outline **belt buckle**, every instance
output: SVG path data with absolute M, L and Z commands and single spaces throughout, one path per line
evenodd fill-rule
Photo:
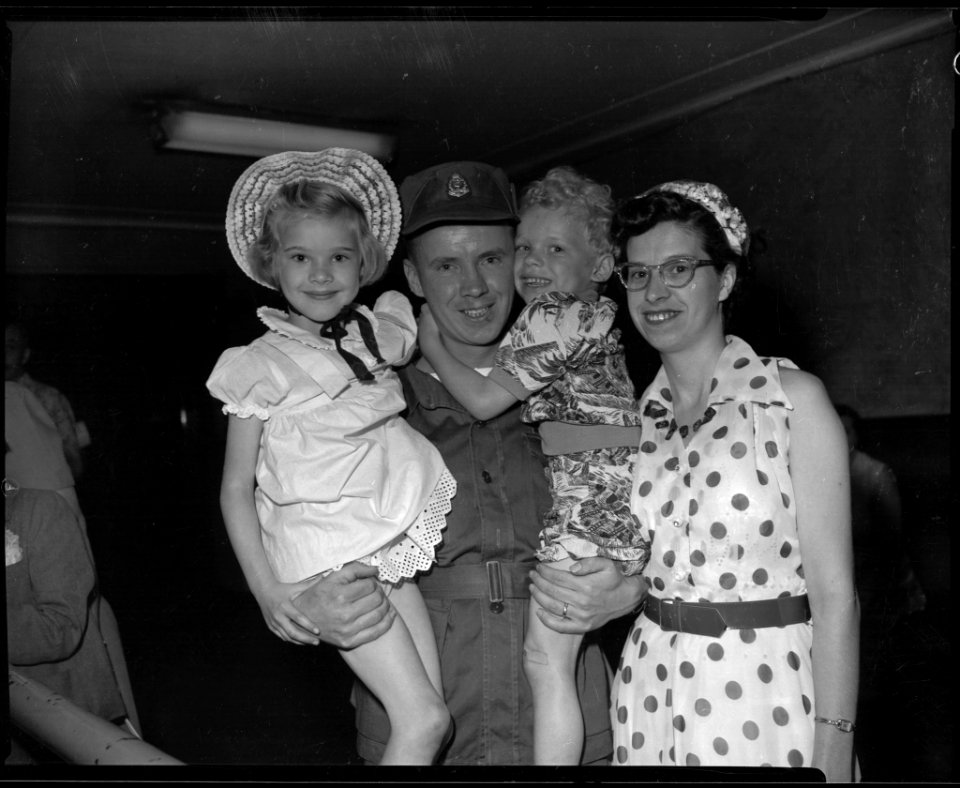
M 490 609 L 495 613 L 500 613 L 504 610 L 503 599 L 503 585 L 500 561 L 486 561 L 487 578 L 488 584 L 488 595 L 490 603 Z
M 677 601 L 670 599 L 661 599 L 659 602 L 659 625 L 666 631 L 681 631 L 681 619 L 680 606 Z
M 704 635 L 717 638 L 728 628 L 721 614 L 716 608 L 695 606 L 678 599 L 663 599 L 661 603 L 661 628 L 668 631 L 673 631 Z M 688 611 L 684 617 L 684 607 Z M 687 628 L 683 627 L 686 622 Z

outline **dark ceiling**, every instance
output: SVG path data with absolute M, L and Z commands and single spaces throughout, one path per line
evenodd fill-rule
M 554 17 L 473 15 L 437 8 L 378 16 L 236 8 L 177 19 L 141 13 L 60 17 L 4 8 L 9 36 L 8 223 L 130 222 L 219 227 L 229 187 L 251 159 L 155 150 L 143 102 L 163 98 L 379 125 L 396 133 L 398 141 L 389 169 L 396 179 L 443 159 L 479 159 L 499 164 L 520 180 L 558 162 L 574 163 L 604 146 L 626 143 L 755 89 L 942 31 L 950 13 L 899 9 L 837 9 L 732 13 L 664 18 L 664 14 Z

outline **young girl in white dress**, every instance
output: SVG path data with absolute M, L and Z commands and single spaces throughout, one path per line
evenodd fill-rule
M 263 307 L 256 313 L 269 330 L 247 346 L 225 350 L 206 384 L 229 417 L 221 496 L 223 516 L 233 549 L 270 630 L 289 643 L 317 643 L 317 630 L 294 602 L 318 578 L 356 560 L 379 567 L 378 578 L 399 616 L 388 631 L 375 640 L 341 652 L 348 665 L 384 704 L 392 727 L 382 764 L 432 764 L 448 731 L 450 718 L 442 697 L 437 649 L 425 606 L 415 583 L 403 582 L 431 566 L 456 486 L 436 449 L 398 415 L 405 407 L 399 380 L 392 367 L 408 360 L 414 349 L 417 326 L 408 300 L 396 291 L 383 292 L 371 310 L 354 302 L 359 290 L 382 276 L 396 244 L 400 225 L 400 203 L 392 180 L 376 160 L 358 151 L 332 147 L 318 152 L 286 152 L 258 160 L 239 178 L 229 199 L 226 227 L 230 249 L 241 270 L 261 284 L 282 292 L 287 310 Z

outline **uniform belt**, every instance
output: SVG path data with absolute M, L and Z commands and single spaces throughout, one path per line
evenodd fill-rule
M 664 600 L 648 595 L 643 609 L 647 617 L 666 631 L 676 631 L 718 637 L 727 629 L 749 629 L 784 626 L 804 622 L 810 619 L 811 613 L 807 595 L 778 597 L 773 599 L 728 603 L 690 603 L 679 600 Z
M 424 597 L 451 599 L 477 598 L 489 600 L 492 611 L 500 613 L 503 609 L 503 600 L 509 598 L 529 599 L 530 571 L 535 567 L 535 563 L 521 563 L 489 561 L 479 564 L 440 567 L 435 565 L 429 573 L 421 573 L 418 577 L 418 585 Z

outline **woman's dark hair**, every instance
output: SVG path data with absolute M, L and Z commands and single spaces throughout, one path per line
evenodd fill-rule
M 618 263 L 625 262 L 626 246 L 630 239 L 643 234 L 664 222 L 674 222 L 696 232 L 709 259 L 720 264 L 718 271 L 729 264 L 736 270 L 737 278 L 729 297 L 723 302 L 722 307 L 725 329 L 729 322 L 736 302 L 740 300 L 744 282 L 749 273 L 749 258 L 734 251 L 718 221 L 708 209 L 685 197 L 669 192 L 654 192 L 649 194 L 628 199 L 619 205 L 612 222 L 611 233 L 616 248 Z

